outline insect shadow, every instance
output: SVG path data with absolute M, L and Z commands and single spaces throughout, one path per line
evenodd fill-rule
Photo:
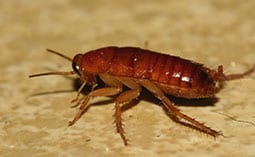
M 192 99 L 180 98 L 169 95 L 166 96 L 175 103 L 175 105 L 179 106 L 196 107 L 210 106 L 214 106 L 217 101 L 220 100 L 216 97 L 205 98 L 199 99 Z M 154 96 L 154 95 L 144 88 L 143 88 L 141 93 L 139 97 L 139 101 L 138 99 L 134 100 L 131 102 L 122 106 L 122 111 L 125 111 L 133 107 L 141 100 L 148 102 L 150 102 L 156 105 L 161 106 L 161 101 Z M 73 78 L 68 77 L 68 79 L 72 79 L 73 81 L 73 89 L 65 90 L 58 90 L 42 92 L 36 93 L 29 96 L 35 97 L 33 96 L 42 96 L 52 94 L 59 94 L 64 93 L 77 92 L 82 83 L 80 79 L 78 78 L 73 79 Z M 111 96 L 112 100 L 107 100 L 96 102 L 90 105 L 91 106 L 95 106 L 106 105 L 113 102 L 117 96 Z M 82 93 L 83 95 L 87 95 L 91 90 L 93 86 L 87 85 L 83 88 Z M 97 78 L 97 85 L 96 89 L 101 88 L 105 86 L 104 82 L 99 78 Z M 82 99 L 82 97 L 80 100 L 75 103 L 72 107 L 76 107 L 77 106 L 81 103 Z M 124 86 L 123 91 L 129 90 L 128 89 L 128 88 Z
M 175 103 L 175 105 L 179 106 L 196 107 L 214 106 L 216 102 L 218 102 L 219 99 L 216 97 L 205 98 L 199 99 L 190 99 L 180 98 L 169 95 L 166 96 Z M 161 106 L 161 101 L 154 96 L 154 95 L 144 88 L 143 88 L 141 93 L 139 97 L 139 99 L 136 99 L 122 106 L 121 109 L 123 111 L 130 109 L 138 104 L 141 100 L 152 103 L 156 105 Z M 113 102 L 116 98 L 118 96 L 109 96 L 114 99 L 109 100 L 105 100 L 93 103 L 94 104 L 88 105 L 91 106 L 95 106 L 106 105 Z M 74 90 L 78 90 L 81 85 L 82 81 L 78 78 L 73 81 L 73 86 Z M 104 87 L 105 85 L 103 81 L 99 78 L 95 78 L 97 79 L 97 86 L 95 89 Z M 83 95 L 87 95 L 91 90 L 92 87 L 86 85 L 82 91 Z M 82 99 L 80 99 L 73 107 L 77 107 L 82 100 Z M 128 88 L 124 86 L 123 88 L 123 92 L 129 90 Z
M 130 109 L 138 104 L 141 100 L 152 103 L 159 106 L 163 106 L 164 107 L 162 107 L 164 111 L 172 120 L 185 126 L 196 130 L 200 130 L 197 128 L 189 123 L 181 121 L 173 115 L 162 105 L 161 101 L 155 97 L 147 90 L 143 88 L 141 94 L 140 93 L 139 99 L 136 99 L 124 105 L 122 105 L 121 110 L 124 112 Z M 201 106 L 199 107 L 208 106 L 214 106 L 214 105 L 218 100 L 218 98 L 214 97 L 213 98 L 193 99 L 178 98 L 176 97 L 167 95 L 172 102 L 179 106 Z M 31 95 L 34 96 L 38 96 L 50 94 L 56 94 L 63 93 L 79 91 L 78 90 L 82 84 L 81 79 L 77 78 L 73 80 L 73 90 L 64 90 L 45 92 L 38 93 Z M 108 99 L 106 100 L 100 101 L 90 104 L 82 114 L 83 114 L 92 106 L 96 106 L 107 105 L 111 103 L 115 100 L 117 96 L 111 96 L 112 99 Z M 92 90 L 92 86 L 86 85 L 81 92 L 85 96 Z M 98 78 L 97 79 L 97 87 L 95 87 L 95 89 L 104 87 L 105 85 L 103 81 Z M 74 108 L 77 107 L 81 104 L 84 97 L 83 95 L 82 98 L 77 101 L 77 102 L 70 107 Z M 123 88 L 123 92 L 129 89 L 124 86 Z
M 190 99 L 180 98 L 169 95 L 166 96 L 176 104 L 174 105 L 180 106 L 193 107 L 214 106 L 216 102 L 218 102 L 219 99 L 217 97 L 197 99 Z M 134 100 L 122 106 L 121 109 L 124 112 L 130 109 L 138 104 L 141 100 L 152 103 L 159 106 L 162 106 L 161 101 L 154 96 L 154 95 L 144 88 L 143 88 L 141 93 L 139 97 L 139 99 Z M 73 89 L 69 90 L 60 90 L 41 92 L 30 95 L 30 96 L 34 97 L 35 96 L 43 96 L 51 94 L 59 94 L 64 93 L 77 92 L 82 83 L 80 79 L 79 78 L 75 78 L 75 79 L 68 77 L 68 79 L 73 79 L 73 85 Z M 91 106 L 96 106 L 107 105 L 111 103 L 115 100 L 117 96 L 110 96 L 111 99 L 95 102 L 88 107 L 86 111 L 83 112 L 86 112 L 90 107 Z M 91 91 L 92 87 L 93 86 L 87 85 L 83 88 L 83 89 L 81 93 L 84 95 L 86 95 Z M 97 76 L 97 85 L 95 89 L 101 88 L 105 86 L 104 82 L 99 78 Z M 79 106 L 82 101 L 84 97 L 82 95 L 82 98 L 80 99 L 75 103 L 70 106 L 73 108 Z M 124 86 L 123 88 L 123 92 L 129 90 L 128 88 Z M 171 117 L 171 116 L 168 112 L 167 114 Z M 165 111 L 164 107 L 163 108 Z M 172 118 L 174 121 L 173 117 Z

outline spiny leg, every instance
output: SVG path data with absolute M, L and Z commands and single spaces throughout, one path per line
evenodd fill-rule
M 75 116 L 72 121 L 69 122 L 69 126 L 73 125 L 81 116 L 88 107 L 88 102 L 91 97 L 100 96 L 111 96 L 119 94 L 122 90 L 122 85 L 119 81 L 112 77 L 106 74 L 101 74 L 103 75 L 99 75 L 99 76 L 106 85 L 110 86 L 111 87 L 106 87 L 94 90 L 91 91 L 84 99 L 81 106 L 80 107 L 78 112 Z
M 78 112 L 75 116 L 72 121 L 69 122 L 69 126 L 73 125 L 81 116 L 87 108 L 89 106 L 88 103 L 88 102 L 91 97 L 100 96 L 111 96 L 119 94 L 121 91 L 121 89 L 116 87 L 104 87 L 106 88 L 101 88 L 90 92 L 85 98 L 80 107 Z
M 123 128 L 121 115 L 122 113 L 120 104 L 121 105 L 123 105 L 128 103 L 135 99 L 140 95 L 141 91 L 141 86 L 133 80 L 129 78 L 125 78 L 120 77 L 116 78 L 123 84 L 131 89 L 127 91 L 126 91 L 118 96 L 116 100 L 115 107 L 115 115 L 114 113 L 116 126 L 117 131 L 120 135 L 124 143 L 124 145 L 128 145 L 127 140 L 124 134 L 125 133 Z
M 141 89 L 139 88 L 137 89 L 132 89 L 121 94 L 117 97 L 115 105 L 115 113 L 114 115 L 116 119 L 115 121 L 116 125 L 117 132 L 119 133 L 124 143 L 124 145 L 128 145 L 127 140 L 124 134 L 124 130 L 122 126 L 122 120 L 121 115 L 122 113 L 120 104 L 124 104 L 128 103 L 139 96 L 141 91 Z
M 178 118 L 178 117 L 183 119 L 189 122 L 192 126 L 198 130 L 210 135 L 214 137 L 219 136 L 217 135 L 221 135 L 221 133 L 206 126 L 202 123 L 201 123 L 193 118 L 189 117 L 190 116 L 183 114 L 185 113 L 180 112 L 180 110 L 174 106 L 174 103 L 169 100 L 165 95 L 161 100 L 162 100 L 164 105 L 167 109 L 169 113 L 177 118 Z M 178 119 L 176 119 L 177 123 L 179 120 L 181 124 L 181 121 Z
M 161 89 L 159 89 L 156 85 L 151 82 L 147 80 L 142 80 L 140 81 L 143 86 L 155 95 L 155 96 L 161 100 L 168 111 L 173 117 L 174 115 L 175 120 L 180 123 L 183 124 L 179 119 L 183 119 L 190 123 L 193 127 L 200 131 L 212 136 L 215 137 L 219 135 L 221 135 L 221 133 L 212 129 L 197 121 L 195 119 L 188 116 L 184 114 L 177 108 L 174 105 L 164 94 Z

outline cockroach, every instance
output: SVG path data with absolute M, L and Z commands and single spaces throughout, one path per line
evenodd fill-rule
M 201 64 L 175 56 L 168 55 L 152 51 L 134 47 L 115 47 L 111 46 L 90 51 L 84 54 L 76 54 L 73 59 L 53 50 L 47 49 L 50 52 L 60 56 L 72 62 L 72 71 L 65 72 L 59 71 L 54 72 L 42 73 L 31 75 L 28 77 L 36 77 L 46 75 L 70 75 L 77 74 L 82 81 L 82 85 L 79 87 L 76 98 L 71 101 L 73 102 L 77 101 L 85 85 L 89 84 L 95 87 L 97 83 L 96 77 L 98 77 L 105 83 L 105 87 L 95 89 L 94 87 L 85 97 L 82 101 L 78 112 L 73 119 L 69 122 L 69 126 L 73 125 L 82 115 L 88 107 L 90 98 L 98 96 L 111 96 L 118 95 L 115 102 L 115 111 L 114 115 L 116 128 L 125 145 L 129 144 L 127 139 L 124 134 L 121 115 L 122 115 L 121 106 L 122 105 L 129 103 L 140 95 L 143 87 L 153 94 L 157 98 L 161 101 L 166 110 L 174 120 L 183 124 L 187 124 L 193 128 L 211 136 L 216 137 L 224 134 L 211 128 L 189 116 L 181 112 L 166 95 L 170 95 L 187 99 L 192 99 L 209 98 L 214 96 L 220 88 L 219 84 L 229 80 L 239 79 L 250 74 L 255 71 L 255 66 L 243 73 L 226 75 L 223 72 L 223 66 L 219 65 L 217 70 L 210 69 Z M 123 91 L 123 86 L 126 86 L 129 90 Z

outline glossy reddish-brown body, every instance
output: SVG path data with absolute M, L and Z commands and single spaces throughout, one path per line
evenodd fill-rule
M 121 105 L 129 103 L 140 95 L 142 88 L 143 87 L 150 92 L 161 101 L 170 116 L 175 121 L 215 137 L 224 134 L 209 127 L 189 116 L 181 112 L 170 99 L 164 95 L 167 94 L 185 98 L 199 98 L 212 97 L 219 88 L 216 85 L 217 82 L 222 83 L 231 80 L 239 79 L 251 74 L 255 71 L 255 66 L 248 70 L 242 73 L 226 75 L 223 72 L 223 66 L 219 65 L 217 71 L 209 69 L 200 64 L 174 56 L 167 55 L 151 51 L 133 47 L 105 47 L 82 54 L 78 54 L 72 59 L 58 52 L 48 49 L 48 51 L 56 54 L 72 62 L 73 71 L 61 71 L 42 73 L 31 75 L 28 77 L 35 77 L 49 75 L 70 75 L 77 74 L 82 81 L 82 84 L 79 89 L 76 98 L 71 101 L 75 102 L 79 100 L 79 96 L 86 84 L 92 85 L 92 89 L 84 98 L 75 117 L 69 122 L 69 126 L 73 125 L 89 107 L 89 102 L 90 98 L 98 96 L 113 96 L 118 95 L 115 102 L 115 111 L 114 115 L 116 128 L 122 139 L 125 145 L 127 145 L 128 141 L 124 134 L 121 115 L 122 115 Z M 96 88 L 96 75 L 104 82 L 106 86 L 101 88 Z M 123 92 L 123 85 L 127 86 L 129 89 Z
M 215 81 L 211 74 L 213 70 L 206 68 L 201 64 L 196 63 L 189 60 L 183 59 L 179 57 L 163 54 L 151 51 L 138 48 L 130 47 L 106 47 L 91 51 L 84 54 L 83 55 L 79 54 L 74 58 L 74 62 L 78 60 L 79 66 L 84 73 L 94 74 L 96 75 L 102 73 L 111 74 L 109 75 L 127 77 L 134 79 L 146 79 L 151 81 L 161 88 L 166 94 L 187 98 L 199 98 L 210 97 L 214 95 L 216 90 Z

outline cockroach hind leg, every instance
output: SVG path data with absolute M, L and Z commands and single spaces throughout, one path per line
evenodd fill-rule
M 197 130 L 213 137 L 217 137 L 218 136 L 222 134 L 220 132 L 213 129 L 207 126 L 203 123 L 202 123 L 191 117 L 183 113 L 173 105 L 171 101 L 167 98 L 165 97 L 164 96 L 162 100 L 167 112 L 174 121 L 183 125 L 190 128 Z
M 244 77 L 248 76 L 255 72 L 255 63 L 252 68 L 249 69 L 242 73 L 241 73 L 234 74 L 224 75 L 224 81 L 233 80 L 240 79 Z

